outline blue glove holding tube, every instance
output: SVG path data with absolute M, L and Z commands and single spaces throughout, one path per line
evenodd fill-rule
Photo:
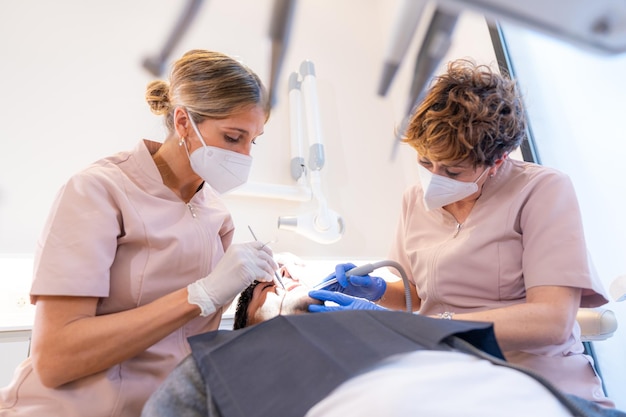
M 315 288 L 325 290 L 338 292 L 356 297 L 364 298 L 371 301 L 377 301 L 382 297 L 386 289 L 386 282 L 383 278 L 368 275 L 360 276 L 354 275 L 347 277 L 346 272 L 356 267 L 356 265 L 349 263 L 335 265 L 335 273 L 330 275 L 320 284 Z M 327 285 L 323 283 L 328 281 L 333 281 Z
M 322 301 L 331 301 L 339 305 L 336 306 L 330 306 L 313 304 L 309 305 L 308 310 L 313 313 L 320 312 L 326 312 L 348 310 L 388 310 L 385 308 L 381 307 L 370 301 L 363 298 L 355 297 L 337 292 L 324 290 L 316 290 L 308 292 L 309 297 Z

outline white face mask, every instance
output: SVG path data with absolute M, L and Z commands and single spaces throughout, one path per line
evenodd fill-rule
M 188 116 L 192 127 L 204 146 L 195 150 L 189 155 L 191 169 L 215 190 L 220 193 L 225 193 L 233 189 L 246 183 L 248 178 L 253 157 L 228 150 L 212 146 L 207 146 L 194 121 Z
M 427 210 L 439 208 L 458 201 L 477 192 L 478 188 L 477 183 L 488 170 L 487 168 L 474 182 L 465 182 L 456 180 L 443 176 L 432 173 L 420 164 L 418 164 L 418 173 L 424 194 L 424 203 Z

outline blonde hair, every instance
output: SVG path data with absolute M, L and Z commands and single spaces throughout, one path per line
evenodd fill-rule
M 207 118 L 216 119 L 223 119 L 249 107 L 260 106 L 266 114 L 266 121 L 269 117 L 270 109 L 267 91 L 258 76 L 246 66 L 234 59 L 222 53 L 203 50 L 190 50 L 174 63 L 168 81 L 156 80 L 149 83 L 146 89 L 145 98 L 153 114 L 165 115 L 165 125 L 171 134 L 174 130 L 173 114 L 176 108 L 181 106 L 186 108 L 195 122 L 200 123 Z
M 515 81 L 506 76 L 493 72 L 488 66 L 475 64 L 468 60 L 458 60 L 449 63 L 446 73 L 438 77 L 409 123 L 404 141 L 414 148 L 419 155 L 434 161 L 470 161 L 474 166 L 483 165 L 492 166 L 498 158 L 518 147 L 526 135 L 526 123 L 522 100 Z

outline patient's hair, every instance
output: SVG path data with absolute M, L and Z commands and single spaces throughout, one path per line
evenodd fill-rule
M 233 329 L 235 330 L 243 328 L 247 326 L 248 322 L 248 308 L 253 296 L 253 292 L 256 287 L 261 281 L 254 281 L 253 283 L 240 293 L 236 308 L 234 319 Z

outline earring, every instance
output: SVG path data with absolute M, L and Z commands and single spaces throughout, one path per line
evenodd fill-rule
M 179 146 L 183 146 L 185 141 L 185 138 L 183 137 L 181 137 L 179 141 Z

